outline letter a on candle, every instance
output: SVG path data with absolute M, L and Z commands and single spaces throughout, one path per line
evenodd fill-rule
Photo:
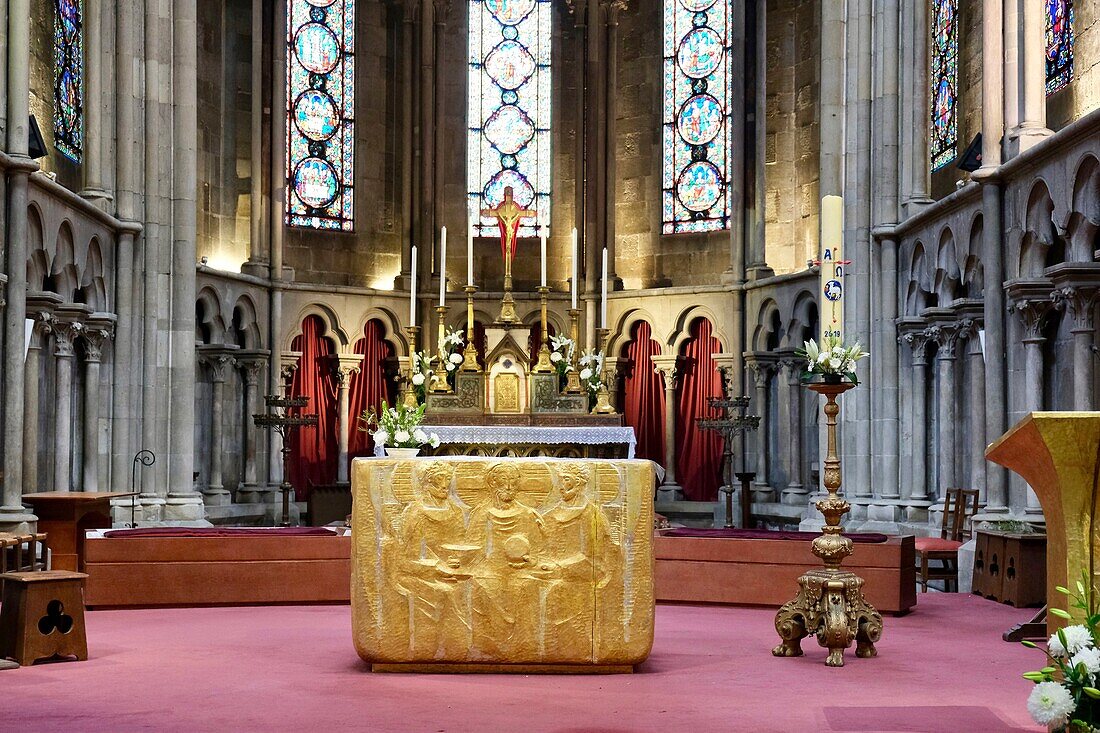
M 843 340 L 845 269 L 848 263 L 843 258 L 843 200 L 841 196 L 829 195 L 822 198 L 821 211 L 820 297 L 821 340 L 832 338 Z

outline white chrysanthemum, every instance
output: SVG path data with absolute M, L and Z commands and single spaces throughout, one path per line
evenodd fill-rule
M 441 441 L 438 435 L 432 432 L 429 437 L 429 443 L 432 448 L 438 448 L 441 442 Z
M 405 443 L 409 441 L 411 436 L 407 431 L 403 430 L 399 430 L 395 432 L 394 437 L 396 443 L 401 444 Z
M 457 366 L 453 363 L 448 362 L 445 367 L 446 371 L 451 372 L 452 370 L 453 372 L 456 367 Z
M 1064 724 L 1075 708 L 1074 700 L 1068 690 L 1057 682 L 1048 681 L 1037 684 L 1030 694 L 1027 703 L 1028 710 L 1032 717 L 1038 724 L 1046 726 Z
M 384 446 L 389 439 L 389 434 L 384 430 L 378 429 L 373 435 L 374 442 L 378 445 Z
M 419 443 L 424 443 L 428 442 L 428 435 L 421 429 L 416 429 L 413 434 L 413 438 Z
M 560 362 L 563 357 L 559 352 L 555 351 L 550 354 L 550 360 L 555 363 Z
M 449 360 L 452 364 L 458 364 L 462 363 L 463 359 L 463 355 L 456 352 L 450 355 Z
M 829 361 L 830 357 L 830 353 L 826 351 L 827 352 L 821 352 L 817 357 L 817 362 L 824 365 Z
M 579 375 L 582 380 L 588 380 L 592 375 L 592 370 L 586 367 L 580 371 L 580 375 Z
M 1100 651 L 1094 647 L 1088 646 L 1077 652 L 1070 660 L 1070 665 L 1075 668 L 1080 664 L 1083 664 L 1086 670 L 1090 675 L 1094 675 L 1100 671 Z
M 1056 632 L 1048 641 L 1048 650 L 1052 656 L 1061 657 L 1071 656 L 1083 649 L 1092 645 L 1093 640 L 1090 632 L 1084 625 L 1070 625 L 1062 630 L 1066 640 L 1064 647 Z
M 412 383 L 416 386 L 420 386 L 424 384 L 425 380 L 425 376 L 421 373 L 415 373 L 412 378 Z

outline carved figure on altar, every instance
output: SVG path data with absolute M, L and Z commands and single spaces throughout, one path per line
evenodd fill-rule
M 485 549 L 483 559 L 474 576 L 473 602 L 474 620 L 474 647 L 490 655 L 538 653 L 540 630 L 528 621 L 539 616 L 540 586 L 553 570 L 553 566 L 542 558 L 546 545 L 542 519 L 535 510 L 517 501 L 520 472 L 515 463 L 494 463 L 486 472 L 485 481 L 492 503 L 476 510 L 471 520 L 471 534 L 478 539 L 472 541 Z
M 595 616 L 591 582 L 598 588 L 605 588 L 612 576 L 610 568 L 620 566 L 623 560 L 621 547 L 613 542 L 608 521 L 604 513 L 590 495 L 591 476 L 587 466 L 579 461 L 563 465 L 558 475 L 560 502 L 543 514 L 549 554 L 556 564 L 556 578 L 547 591 L 545 603 L 548 631 L 558 641 L 552 654 L 568 659 L 584 653 L 591 640 Z
M 399 592 L 408 599 L 408 623 L 411 651 L 426 658 L 464 653 L 468 645 L 470 627 L 460 582 L 470 578 L 469 566 L 482 546 L 467 544 L 465 509 L 450 493 L 455 468 L 443 461 L 431 461 L 417 468 L 415 486 L 419 488 L 417 499 L 406 506 L 399 517 L 397 538 L 403 554 L 395 582 Z
M 497 207 L 484 209 L 480 212 L 482 216 L 496 218 L 501 237 L 501 248 L 505 266 L 504 287 L 505 292 L 500 315 L 498 320 L 502 323 L 518 323 L 512 292 L 512 264 L 516 251 L 518 231 L 522 219 L 536 216 L 536 211 L 524 208 L 514 201 L 512 187 L 508 186 L 504 188 L 503 201 Z

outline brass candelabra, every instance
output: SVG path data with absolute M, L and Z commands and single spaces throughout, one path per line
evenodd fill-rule
M 477 360 L 478 356 L 474 341 L 474 329 L 475 329 L 473 297 L 477 290 L 476 286 L 469 284 L 464 287 L 467 297 L 467 334 L 466 343 L 463 355 L 464 359 L 460 369 L 466 372 L 478 372 L 481 370 Z
M 540 286 L 538 289 L 540 296 L 541 322 L 541 345 L 538 354 L 537 362 L 534 367 L 533 371 L 539 373 L 547 373 L 555 371 L 553 364 L 550 358 L 549 340 L 547 316 L 547 309 L 549 286 Z
M 836 397 L 856 385 L 846 382 L 836 383 L 812 383 L 805 385 L 811 390 L 826 397 L 825 412 L 828 438 L 823 482 L 828 494 L 816 503 L 816 507 L 825 517 L 823 533 L 812 542 L 812 553 L 823 561 L 824 568 L 811 570 L 799 578 L 800 590 L 795 598 L 782 606 L 775 618 L 775 627 L 782 642 L 772 650 L 775 656 L 789 657 L 802 655 L 801 639 L 815 633 L 819 644 L 829 649 L 826 665 L 840 668 L 844 663 L 843 652 L 856 640 L 856 657 L 867 658 L 877 654 L 874 644 L 881 636 L 883 625 L 881 614 L 867 602 L 862 593 L 863 579 L 851 572 L 839 569 L 843 559 L 853 552 L 852 539 L 843 536 L 840 521 L 844 514 L 850 511 L 850 504 L 838 494 L 842 482 L 840 461 L 837 452 L 836 429 L 839 410 Z
M 608 381 L 606 375 L 608 371 L 606 367 L 608 358 L 607 354 L 610 331 L 605 328 L 600 328 L 597 332 L 600 353 L 603 354 L 603 364 L 600 377 L 600 386 L 596 394 L 596 403 L 591 412 L 595 414 L 613 415 L 617 413 L 610 401 L 610 395 Z
M 448 393 L 452 391 L 449 384 L 446 360 L 449 356 L 442 347 L 444 338 L 446 334 L 446 315 L 449 309 L 443 305 L 435 307 L 438 315 L 437 358 L 437 364 L 433 372 L 433 378 L 427 390 L 433 393 Z
M 405 382 L 405 386 L 403 394 L 403 402 L 404 406 L 411 409 L 415 409 L 419 406 L 419 402 L 416 392 L 416 386 L 413 381 L 413 377 L 417 372 L 416 370 L 418 335 L 420 328 L 417 326 L 410 326 L 405 329 L 408 336 L 409 350 L 409 364 Z
M 573 342 L 573 351 L 569 370 L 566 375 L 566 384 L 564 392 L 568 394 L 582 394 L 584 390 L 579 378 L 579 318 L 581 313 L 579 309 L 573 308 L 568 311 L 570 319 L 570 337 Z
M 701 429 L 715 431 L 721 434 L 723 438 L 722 476 L 725 484 L 719 490 L 725 494 L 726 519 L 724 527 L 733 528 L 733 493 L 735 489 L 734 477 L 731 473 L 733 465 L 734 442 L 737 437 L 745 433 L 757 430 L 761 417 L 747 414 L 750 397 L 743 396 L 730 398 L 710 398 L 709 403 L 712 408 L 725 412 L 724 417 L 710 419 L 706 418 L 699 418 L 695 421 Z M 751 503 L 751 494 L 746 481 L 742 479 L 741 516 L 741 527 L 748 528 L 752 527 Z M 735 474 L 738 478 L 744 474 Z

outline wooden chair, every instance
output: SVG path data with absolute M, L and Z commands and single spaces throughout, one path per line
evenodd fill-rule
M 949 584 L 953 583 L 956 592 L 958 588 L 958 552 L 964 541 L 970 538 L 972 531 L 970 520 L 978 511 L 978 491 L 973 489 L 948 489 L 945 499 L 940 537 L 916 537 L 915 542 L 915 549 L 918 562 L 919 581 L 923 592 L 927 592 L 929 580 L 945 580 L 945 590 L 949 590 Z M 928 562 L 934 560 L 940 561 L 940 567 L 930 567 Z

